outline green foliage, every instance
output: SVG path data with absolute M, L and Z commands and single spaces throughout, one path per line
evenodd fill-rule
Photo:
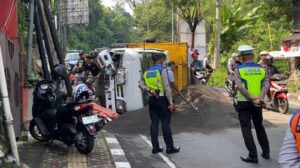
M 18 22 L 19 20 L 18 28 L 19 30 L 21 51 L 26 51 L 27 37 L 28 32 L 27 34 L 29 23 L 28 24 L 29 17 L 29 13 L 27 9 L 27 5 L 24 3 L 20 2 L 19 4 L 18 2 Z
M 300 93 L 300 81 L 296 81 L 292 80 L 294 81 L 288 81 L 288 86 L 287 84 L 288 88 L 288 92 L 291 93 Z
M 113 9 L 108 8 L 102 5 L 96 0 L 89 0 L 89 23 L 87 26 L 83 25 L 75 25 L 68 28 L 68 34 L 67 38 L 68 42 L 68 49 L 82 49 L 88 51 L 94 48 L 109 47 L 113 43 L 118 43 L 131 42 L 134 36 L 133 24 L 133 20 L 130 14 L 126 12 L 122 6 L 119 2 Z
M 220 68 L 213 72 L 211 77 L 209 81 L 209 85 L 212 86 L 224 87 L 227 76 L 227 71 L 225 66 L 221 66 Z
M 143 41 L 146 37 L 154 37 L 160 41 L 163 42 L 167 41 L 171 41 L 171 33 L 172 23 L 171 16 L 172 10 L 169 9 L 164 2 L 164 0 L 146 0 L 142 2 L 144 3 L 139 3 L 134 10 L 134 19 L 136 27 L 137 39 L 135 40 L 139 42 Z

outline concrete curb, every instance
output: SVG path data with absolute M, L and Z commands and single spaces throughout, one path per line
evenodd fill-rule
M 122 148 L 119 142 L 115 136 L 116 135 L 111 134 L 107 132 L 103 131 L 106 142 L 108 145 L 111 155 L 113 159 L 114 165 L 115 163 L 116 168 L 131 168 L 131 166 L 127 159 L 125 155 L 125 153 Z
M 292 99 L 298 101 L 300 101 L 300 95 L 292 93 L 288 93 L 288 95 L 287 93 L 288 99 Z

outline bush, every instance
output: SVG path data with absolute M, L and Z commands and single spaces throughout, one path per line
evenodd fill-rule
M 224 87 L 225 85 L 226 80 L 227 76 L 227 69 L 225 65 L 221 65 L 217 70 L 213 72 L 209 82 L 210 86 Z

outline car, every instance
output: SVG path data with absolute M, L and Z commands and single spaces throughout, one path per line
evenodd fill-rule
M 80 57 L 80 55 L 79 57 L 80 52 L 69 52 L 68 54 L 67 52 L 65 59 L 65 63 L 68 65 L 73 65 L 77 64 Z

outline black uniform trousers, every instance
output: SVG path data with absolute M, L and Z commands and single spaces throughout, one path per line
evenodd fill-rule
M 159 147 L 158 135 L 159 129 L 159 121 L 161 121 L 162 127 L 163 137 L 166 144 L 167 148 L 172 148 L 174 147 L 173 143 L 172 132 L 170 126 L 171 117 L 171 113 L 169 109 L 168 110 L 169 103 L 166 97 L 164 96 L 157 97 L 153 96 L 150 96 L 149 101 L 149 109 L 151 121 L 150 132 L 151 136 L 151 140 L 153 148 L 154 149 L 158 149 Z
M 246 147 L 247 148 L 249 152 L 249 156 L 252 157 L 257 158 L 257 151 L 255 143 L 253 137 L 251 127 L 251 119 L 252 119 L 255 129 L 257 135 L 258 141 L 262 149 L 263 153 L 270 154 L 269 143 L 265 129 L 262 122 L 263 122 L 262 109 L 261 107 L 254 106 L 252 102 L 246 101 L 248 102 L 239 102 L 237 103 L 238 115 L 241 127 L 242 133 Z

